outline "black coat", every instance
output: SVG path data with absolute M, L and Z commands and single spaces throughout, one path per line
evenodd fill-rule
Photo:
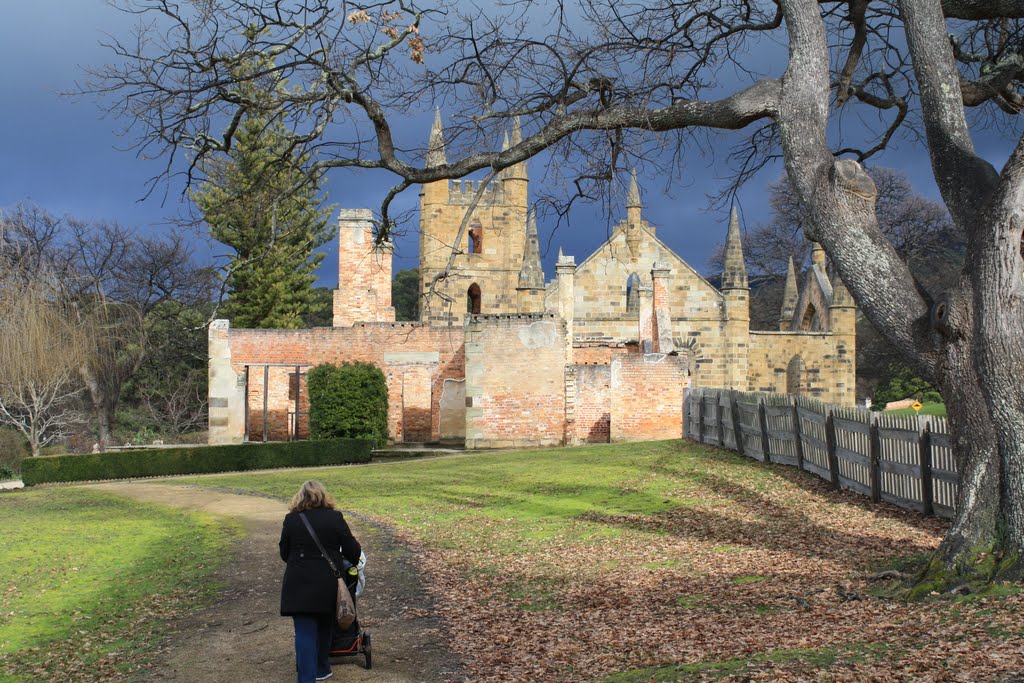
M 290 512 L 285 516 L 279 547 L 281 557 L 287 564 L 283 579 L 280 611 L 282 616 L 301 614 L 333 613 L 337 597 L 337 581 L 329 565 L 306 528 L 297 512 Z M 354 565 L 358 562 L 361 551 L 360 544 L 353 536 L 341 512 L 325 508 L 317 508 L 304 512 L 339 571 L 343 571 L 342 556 Z

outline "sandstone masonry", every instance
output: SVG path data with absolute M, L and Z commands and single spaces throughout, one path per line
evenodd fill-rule
M 804 394 L 842 405 L 854 404 L 856 309 L 844 285 L 826 271 L 824 253 L 816 244 L 805 282 L 800 286 L 791 266 L 777 332 L 750 331 L 749 290 L 737 215 L 734 210 L 728 228 L 721 287 L 717 289 L 657 238 L 655 227 L 643 219 L 640 191 L 634 174 L 626 199 L 626 215 L 603 245 L 578 265 L 572 255 L 559 254 L 554 280 L 544 284 L 536 225 L 528 210 L 528 179 L 525 163 L 503 171 L 485 188 L 472 181 L 439 181 L 422 187 L 420 227 L 421 322 L 397 323 L 391 301 L 392 247 L 375 239 L 370 210 L 343 210 L 339 217 L 339 287 L 334 294 L 333 327 L 302 330 L 235 330 L 223 319 L 210 326 L 210 443 L 304 438 L 309 434 L 305 372 L 323 362 L 366 361 L 382 367 L 389 386 L 389 436 L 396 442 L 464 443 L 468 447 L 518 447 L 682 437 L 683 399 L 690 386 Z M 429 154 L 433 163 L 445 160 L 443 132 L 439 115 L 430 134 Z M 522 139 L 517 125 L 512 132 L 511 145 Z M 466 215 L 475 197 L 477 209 Z

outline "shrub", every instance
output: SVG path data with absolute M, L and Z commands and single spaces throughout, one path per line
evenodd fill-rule
M 883 410 L 888 402 L 912 398 L 928 403 L 941 403 L 943 399 L 936 389 L 919 377 L 908 367 L 904 365 L 892 365 L 887 370 L 886 375 L 878 386 L 872 399 L 872 410 Z
M 136 450 L 77 455 L 41 456 L 26 459 L 22 464 L 22 478 L 26 485 L 44 483 L 177 475 L 297 467 L 336 465 L 369 462 L 374 443 L 366 439 L 338 439 L 329 441 L 272 442 L 268 443 Z
M 314 367 L 309 371 L 307 380 L 310 405 L 310 439 L 351 438 L 372 438 L 379 444 L 387 440 L 388 389 L 383 372 L 374 364 L 358 362 L 339 365 L 325 364 Z
M 29 454 L 28 443 L 21 433 L 13 429 L 5 428 L 0 428 L 0 480 L 13 479 L 20 470 L 22 461 Z

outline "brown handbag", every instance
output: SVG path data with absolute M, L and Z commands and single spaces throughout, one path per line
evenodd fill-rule
M 345 577 L 338 569 L 325 549 L 304 512 L 300 512 L 299 515 L 321 553 L 328 563 L 337 580 L 337 599 L 335 615 L 338 626 L 343 630 L 347 630 L 355 620 L 356 616 L 355 605 L 345 581 Z

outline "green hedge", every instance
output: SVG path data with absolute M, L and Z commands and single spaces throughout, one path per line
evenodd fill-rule
M 151 449 L 76 455 L 41 456 L 26 458 L 22 463 L 22 479 L 26 485 L 45 483 L 178 475 L 279 468 L 335 465 L 370 462 L 374 442 L 369 439 L 336 439 L 316 441 L 278 442 L 216 446 Z
M 339 367 L 329 363 L 316 366 L 308 371 L 307 382 L 310 406 L 309 411 L 310 435 L 312 439 L 353 438 L 373 438 L 379 443 L 386 442 L 388 435 L 388 389 L 384 373 L 374 364 L 360 362 L 352 363 L 344 362 Z

